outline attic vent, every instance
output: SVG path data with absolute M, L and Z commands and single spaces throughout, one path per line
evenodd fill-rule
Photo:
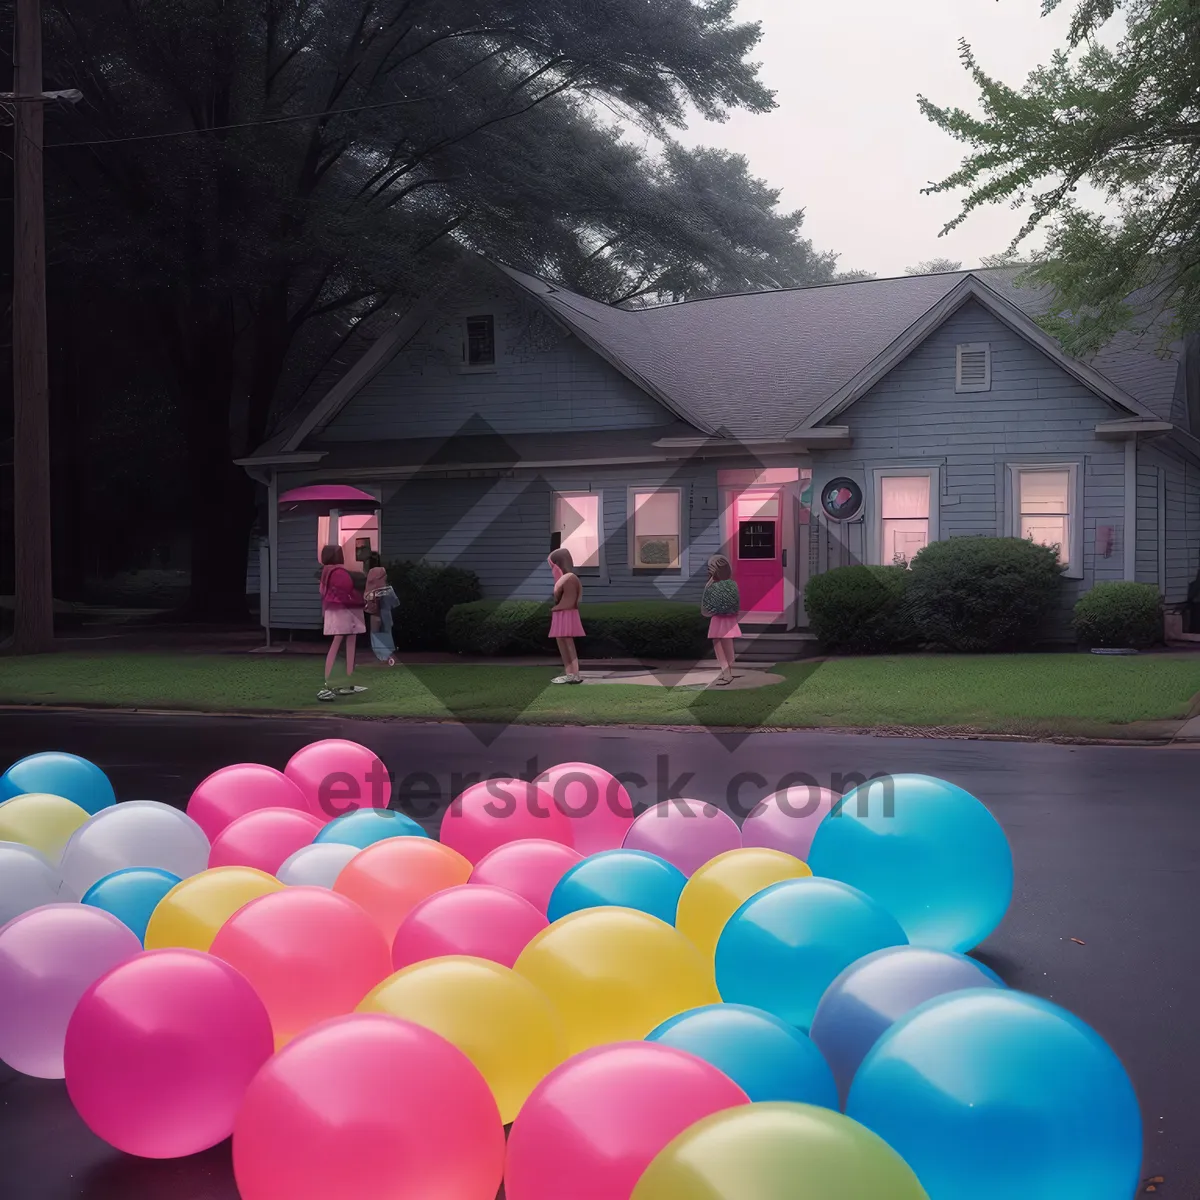
M 986 343 L 970 343 L 956 346 L 956 392 L 977 392 L 990 390 L 991 376 L 990 345 Z

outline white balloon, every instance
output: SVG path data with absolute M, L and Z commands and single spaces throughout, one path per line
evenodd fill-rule
M 314 843 L 302 847 L 289 856 L 278 869 L 277 878 L 283 883 L 290 886 L 306 885 L 332 888 L 337 877 L 348 862 L 360 852 L 362 848 L 354 845 L 335 843 Z
M 150 801 L 127 801 L 102 809 L 72 834 L 63 852 L 60 867 L 64 881 L 81 896 L 98 880 L 115 871 L 130 867 L 158 867 L 184 879 L 207 869 L 210 845 L 201 827 L 183 812 L 166 804 Z
M 25 912 L 48 904 L 78 901 L 80 895 L 65 884 L 61 875 L 41 853 L 20 843 L 0 841 L 0 927 Z

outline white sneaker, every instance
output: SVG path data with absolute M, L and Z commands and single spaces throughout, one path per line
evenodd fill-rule
M 552 679 L 551 683 L 556 685 L 573 683 L 575 680 L 573 676 L 565 674 Z
M 317 694 L 318 701 L 334 701 L 336 695 L 334 691 L 327 687 L 320 690 Z
M 350 686 L 341 687 L 337 689 L 339 695 L 348 695 L 362 693 L 368 690 L 367 687 L 360 685 L 348 685 Z

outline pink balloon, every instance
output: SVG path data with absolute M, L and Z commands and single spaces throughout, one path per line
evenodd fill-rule
M 224 866 L 249 866 L 273 875 L 292 853 L 310 843 L 323 826 L 322 822 L 309 813 L 287 808 L 263 808 L 246 814 L 231 822 L 212 843 L 208 863 L 209 869 Z
M 469 787 L 452 803 L 443 816 L 440 829 L 440 841 L 454 849 L 474 864 L 495 848 L 506 843 L 528 838 L 549 840 L 573 847 L 572 822 L 556 807 L 553 796 L 527 781 L 508 778 L 487 780 Z
M 63 1079 L 63 1050 L 68 1022 L 82 995 L 100 976 L 142 951 L 140 940 L 121 920 L 101 909 L 74 903 L 44 905 L 19 915 L 0 928 L 0 1059 L 21 1073 L 47 1079 Z
M 746 818 L 742 826 L 742 845 L 746 847 L 762 847 L 782 851 L 806 862 L 816 829 L 841 797 L 834 791 L 816 786 L 796 786 L 772 794 L 757 805 Z
M 660 1043 L 628 1042 L 597 1047 L 574 1056 L 549 1074 L 530 1095 L 510 1130 L 505 1178 L 505 1200 L 627 1200 L 645 1168 L 673 1138 L 713 1112 L 749 1103 L 746 1093 L 714 1066 L 688 1053 Z
M 552 794 L 557 805 L 571 820 L 574 847 L 584 856 L 604 850 L 619 848 L 634 819 L 633 803 L 625 787 L 610 773 L 602 768 L 584 762 L 569 762 L 550 768 L 535 781 L 538 786 Z
M 710 804 L 695 799 L 672 799 L 658 804 L 642 813 L 631 825 L 624 842 L 624 848 L 642 850 L 655 854 L 673 864 L 687 876 L 718 855 L 742 846 L 739 828 L 730 816 Z
M 278 1049 L 304 1030 L 324 1019 L 351 1013 L 371 989 L 392 973 L 390 949 L 376 922 L 353 900 L 325 888 L 300 886 L 261 896 L 238 910 L 219 930 L 209 952 L 238 969 L 249 981 L 267 1008 Z
M 527 839 L 501 845 L 486 855 L 476 864 L 469 883 L 502 887 L 525 898 L 540 912 L 545 913 L 554 888 L 565 873 L 583 858 L 577 851 L 563 844 L 539 839 Z
M 335 1019 L 307 1031 L 272 1058 L 250 1085 L 233 1134 L 233 1166 L 241 1200 L 397 1200 L 405 1197 L 444 1200 L 493 1200 L 501 1182 L 505 1145 L 500 1115 L 487 1083 L 464 1054 L 441 1037 L 417 1025 L 382 1014 L 357 1014 Z
M 499 887 L 460 885 L 437 893 L 418 903 L 400 925 L 392 946 L 392 967 L 399 970 L 414 963 L 437 957 L 461 955 L 487 959 L 511 968 L 529 941 L 549 925 L 546 916 L 521 896 Z
M 159 1159 L 187 1156 L 212 1147 L 229 1136 L 248 1084 L 272 1053 L 273 1043 L 268 1013 L 248 981 L 230 965 L 203 952 L 189 949 L 162 949 L 142 953 L 104 975 L 83 995 L 67 1027 L 64 1056 L 67 1091 L 81 1118 L 98 1137 L 126 1153 Z
M 186 812 L 202 829 L 211 843 L 230 822 L 243 815 L 260 808 L 291 808 L 308 812 L 308 804 L 303 792 L 281 772 L 269 766 L 253 763 L 242 763 L 224 767 L 206 777 L 194 790 L 188 802 Z
M 297 785 L 306 797 L 308 810 L 324 823 L 363 807 L 388 808 L 391 797 L 391 780 L 386 766 L 374 752 L 358 743 L 344 739 L 325 739 L 310 744 L 295 753 L 285 767 L 285 775 Z

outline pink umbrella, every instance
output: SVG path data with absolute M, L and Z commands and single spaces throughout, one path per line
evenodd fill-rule
M 368 507 L 374 509 L 380 506 L 377 498 L 366 492 L 348 485 L 332 484 L 315 484 L 289 490 L 279 497 L 278 505 L 294 508 L 304 504 L 323 509 L 327 512 L 334 507 L 344 511 L 350 508 Z

